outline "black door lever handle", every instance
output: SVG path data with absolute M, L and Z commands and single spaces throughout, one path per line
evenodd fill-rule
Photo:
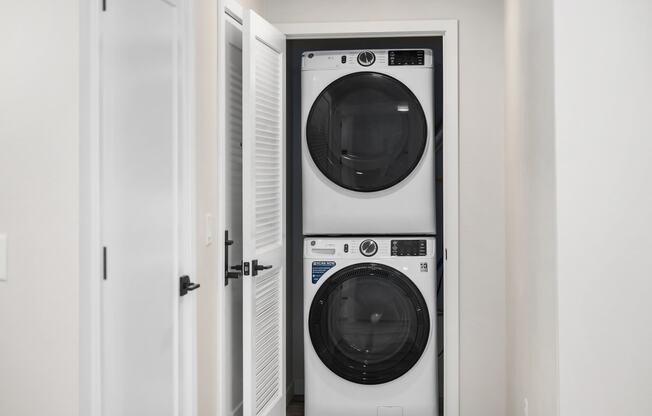
M 257 265 L 255 266 L 257 271 L 266 270 L 270 269 L 274 266 L 268 265 Z
M 260 265 L 258 264 L 258 260 L 252 260 L 252 276 L 256 276 L 258 271 L 267 270 L 271 269 L 274 266 L 270 265 Z
M 189 276 L 181 276 L 180 279 L 180 296 L 185 296 L 188 292 L 193 291 L 199 288 L 200 284 L 192 283 Z

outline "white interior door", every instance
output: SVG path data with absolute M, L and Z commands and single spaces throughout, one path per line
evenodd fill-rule
M 181 322 L 183 307 L 194 300 L 191 294 L 180 299 L 180 276 L 188 272 L 188 212 L 184 199 L 186 186 L 181 169 L 187 147 L 182 147 L 182 128 L 180 82 L 180 23 L 178 7 L 171 0 L 108 0 L 102 19 L 101 73 L 102 114 L 102 240 L 106 250 L 105 273 L 102 287 L 101 376 L 102 416 L 157 416 L 189 414 L 181 395 L 182 363 L 189 363 L 180 353 L 191 354 L 186 345 L 180 344 Z
M 243 254 L 245 265 L 243 272 L 243 416 L 285 415 L 285 187 L 284 71 L 285 51 L 285 36 L 253 11 L 246 11 L 244 20 L 243 59 Z

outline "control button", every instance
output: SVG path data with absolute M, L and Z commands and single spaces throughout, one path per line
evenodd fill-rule
M 341 58 L 341 63 L 344 64 L 347 62 L 347 58 L 344 54 Z
M 370 51 L 366 51 L 359 53 L 357 58 L 358 62 L 361 66 L 366 66 L 364 67 L 370 66 L 374 63 L 376 58 L 374 53 Z
M 364 240 L 360 245 L 360 251 L 364 256 L 369 257 L 370 257 L 376 254 L 378 250 L 378 246 L 377 244 L 374 240 L 368 239 L 369 240 Z
M 349 251 L 349 246 L 348 244 L 344 244 L 344 253 L 348 253 Z

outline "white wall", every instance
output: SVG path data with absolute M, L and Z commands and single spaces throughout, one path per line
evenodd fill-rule
M 652 134 L 652 3 L 648 0 L 597 1 L 593 0 L 555 0 L 556 132 L 558 239 L 560 400 L 561 416 L 643 415 L 652 414 L 650 391 L 652 384 L 652 330 L 650 324 L 652 313 L 652 189 Z
M 508 280 L 509 352 L 514 358 L 509 367 L 509 415 L 521 415 L 521 398 L 530 396 L 530 415 L 627 415 L 652 413 L 649 390 L 652 383 L 652 331 L 650 327 L 652 284 L 650 279 L 652 236 L 652 203 L 650 157 L 652 150 L 650 137 L 652 82 L 652 3 L 646 0 L 630 0 L 615 2 L 582 0 L 566 1 L 509 0 L 507 4 L 508 98 Z M 556 341 L 554 319 L 559 320 Z
M 265 0 L 262 13 L 265 18 L 275 23 L 288 22 L 455 18 L 460 20 L 461 166 L 461 405 L 461 416 L 490 415 L 505 416 L 506 375 L 505 352 L 505 205 L 504 166 L 504 50 L 503 4 L 501 0 L 401 0 L 330 0 Z
M 558 409 L 557 321 L 555 147 L 553 29 L 553 0 L 506 0 L 507 88 L 507 135 L 506 140 L 507 230 L 508 402 L 508 416 L 524 416 L 524 399 L 528 400 L 529 416 L 555 416 Z M 575 413 L 580 415 L 592 413 Z
M 0 16 L 0 49 L 2 56 L 0 63 L 0 233 L 9 233 L 9 280 L 0 284 L 0 415 L 23 416 L 45 415 L 58 416 L 73 416 L 78 414 L 79 387 L 78 236 L 79 231 L 78 108 L 79 2 L 75 0 L 49 1 L 3 1 Z

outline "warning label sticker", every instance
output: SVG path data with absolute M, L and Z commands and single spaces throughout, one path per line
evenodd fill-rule
M 312 280 L 313 284 L 317 283 L 324 274 L 331 269 L 336 266 L 336 262 L 330 261 L 314 261 L 312 264 Z

